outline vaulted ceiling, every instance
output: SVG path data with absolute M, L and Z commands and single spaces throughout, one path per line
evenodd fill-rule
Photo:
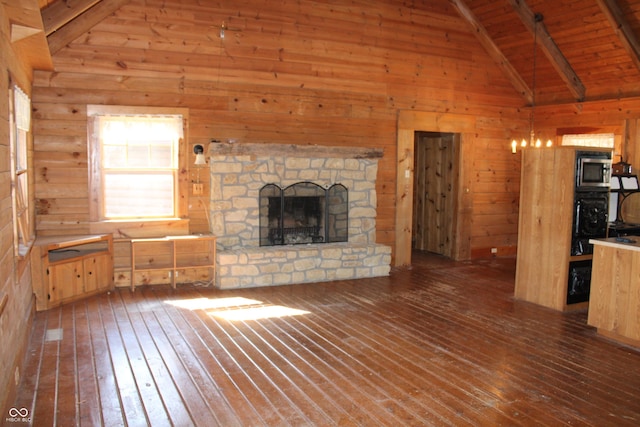
M 533 85 L 533 44 L 534 14 L 541 14 L 543 19 L 537 27 L 536 88 L 536 104 L 549 104 L 586 100 L 615 99 L 640 95 L 640 0 L 453 0 L 452 3 L 464 3 L 473 16 L 469 21 L 475 21 L 482 29 L 475 28 L 479 38 L 482 32 L 514 69 L 513 81 L 520 76 L 530 90 Z
M 640 96 L 640 0 L 441 0 L 449 3 L 451 12 L 461 18 L 511 81 L 516 91 L 522 95 L 523 103 L 540 105 L 623 98 Z M 127 2 L 129 0 L 38 0 L 47 41 L 52 54 Z M 430 0 L 415 0 L 412 5 L 417 9 Z

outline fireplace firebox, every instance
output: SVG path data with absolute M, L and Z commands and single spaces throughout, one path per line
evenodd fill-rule
M 268 246 L 319 243 L 344 242 L 348 240 L 348 191 L 342 184 L 335 184 L 326 189 L 312 182 L 298 182 L 283 189 L 275 184 L 266 184 L 259 192 L 260 246 Z

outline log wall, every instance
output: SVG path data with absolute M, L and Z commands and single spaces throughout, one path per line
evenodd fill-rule
M 31 284 L 30 265 L 28 257 L 19 259 L 14 252 L 14 226 L 11 193 L 12 182 L 9 113 L 10 90 L 15 83 L 30 96 L 32 75 L 30 64 L 21 50 L 30 45 L 27 40 L 11 44 L 11 23 L 16 17 L 9 14 L 11 8 L 3 3 L 0 7 L 0 367 L 0 410 L 3 418 L 8 415 L 16 393 L 16 383 L 22 375 L 22 368 L 30 333 L 35 307 Z M 31 12 L 37 9 L 37 5 L 30 0 L 26 0 L 20 4 Z M 28 135 L 28 162 L 32 157 L 32 142 Z M 25 13 L 20 16 L 24 21 L 34 15 Z M 33 207 L 33 194 L 29 194 L 30 203 Z M 34 182 L 30 176 L 29 183 Z
M 206 2 L 193 0 L 133 0 L 53 55 L 54 72 L 36 72 L 34 85 L 37 228 L 40 234 L 88 232 L 86 105 L 91 104 L 116 104 L 190 108 L 189 144 L 208 144 L 210 139 L 257 143 L 340 145 L 382 148 L 385 156 L 379 161 L 377 242 L 396 246 L 396 215 L 397 119 L 399 110 L 433 112 L 475 117 L 476 128 L 464 143 L 465 161 L 461 166 L 470 180 L 466 195 L 471 201 L 465 211 L 466 226 L 471 231 L 461 252 L 467 257 L 489 256 L 491 247 L 499 248 L 498 255 L 514 255 L 517 238 L 519 159 L 508 151 L 511 137 L 527 125 L 527 114 L 519 109 L 524 102 L 478 42 L 470 29 L 447 0 L 413 2 L 413 9 L 400 0 L 373 1 L 314 1 L 268 2 L 255 0 Z M 191 196 L 191 231 L 206 231 L 206 223 L 201 206 L 208 201 Z M 229 27 L 221 41 L 218 26 L 224 21 Z

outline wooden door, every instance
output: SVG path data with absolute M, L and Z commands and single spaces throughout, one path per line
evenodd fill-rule
M 416 132 L 415 137 L 414 160 L 414 169 L 415 173 L 413 193 L 414 200 L 413 209 L 413 228 L 412 245 L 413 249 L 423 250 L 443 255 L 449 257 L 453 257 L 453 241 L 454 219 L 457 182 L 457 150 L 456 146 L 459 141 L 459 135 L 451 133 L 431 132 Z

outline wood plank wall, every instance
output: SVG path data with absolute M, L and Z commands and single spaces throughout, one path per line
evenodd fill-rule
M 640 150 L 638 142 L 640 139 L 640 119 L 635 118 L 625 120 L 625 124 L 620 151 L 623 159 L 627 162 L 631 164 L 633 168 L 632 173 L 639 174 L 640 160 Z M 640 224 L 640 193 L 636 193 L 623 202 L 622 208 L 623 218 L 626 222 Z
M 614 132 L 615 136 L 616 145 L 614 150 L 613 163 L 618 162 L 622 158 L 633 166 L 634 173 L 640 174 L 640 98 L 628 98 L 619 100 L 608 100 L 551 106 L 543 106 L 536 109 L 536 120 L 540 127 L 548 132 L 557 134 Z M 640 223 L 640 194 L 629 197 L 623 204 L 624 221 L 634 223 Z
M 13 402 L 16 390 L 16 382 L 22 373 L 20 369 L 25 356 L 34 309 L 33 294 L 30 281 L 30 267 L 28 258 L 20 260 L 14 258 L 14 227 L 11 194 L 11 163 L 9 113 L 10 88 L 16 84 L 29 95 L 31 91 L 31 70 L 26 60 L 10 43 L 10 19 L 4 5 L 0 4 L 0 303 L 0 388 L 0 412 L 4 418 Z M 32 157 L 31 144 L 29 144 L 28 159 Z M 36 6 L 29 4 L 33 10 Z M 29 194 L 32 201 L 33 194 Z
M 37 72 L 34 85 L 37 228 L 40 234 L 88 232 L 86 104 L 110 104 L 189 107 L 190 111 L 190 145 L 216 139 L 242 142 L 341 145 L 384 148 L 378 175 L 378 242 L 395 246 L 395 224 L 397 115 L 400 109 L 477 116 L 476 136 L 465 150 L 472 154 L 462 166 L 474 180 L 470 191 L 474 210 L 465 218 L 473 227 L 466 252 L 474 257 L 489 256 L 490 247 L 499 247 L 499 255 L 516 253 L 519 158 L 508 151 L 511 136 L 527 126 L 527 115 L 519 109 L 524 101 L 479 44 L 470 29 L 446 0 L 412 2 L 413 9 L 400 0 L 368 1 L 319 1 L 265 2 L 257 0 L 204 2 L 193 0 L 134 0 L 54 55 L 54 72 Z M 204 231 L 206 223 L 201 205 L 209 201 L 191 198 L 192 231 Z M 230 28 L 222 42 L 217 34 L 223 20 Z

